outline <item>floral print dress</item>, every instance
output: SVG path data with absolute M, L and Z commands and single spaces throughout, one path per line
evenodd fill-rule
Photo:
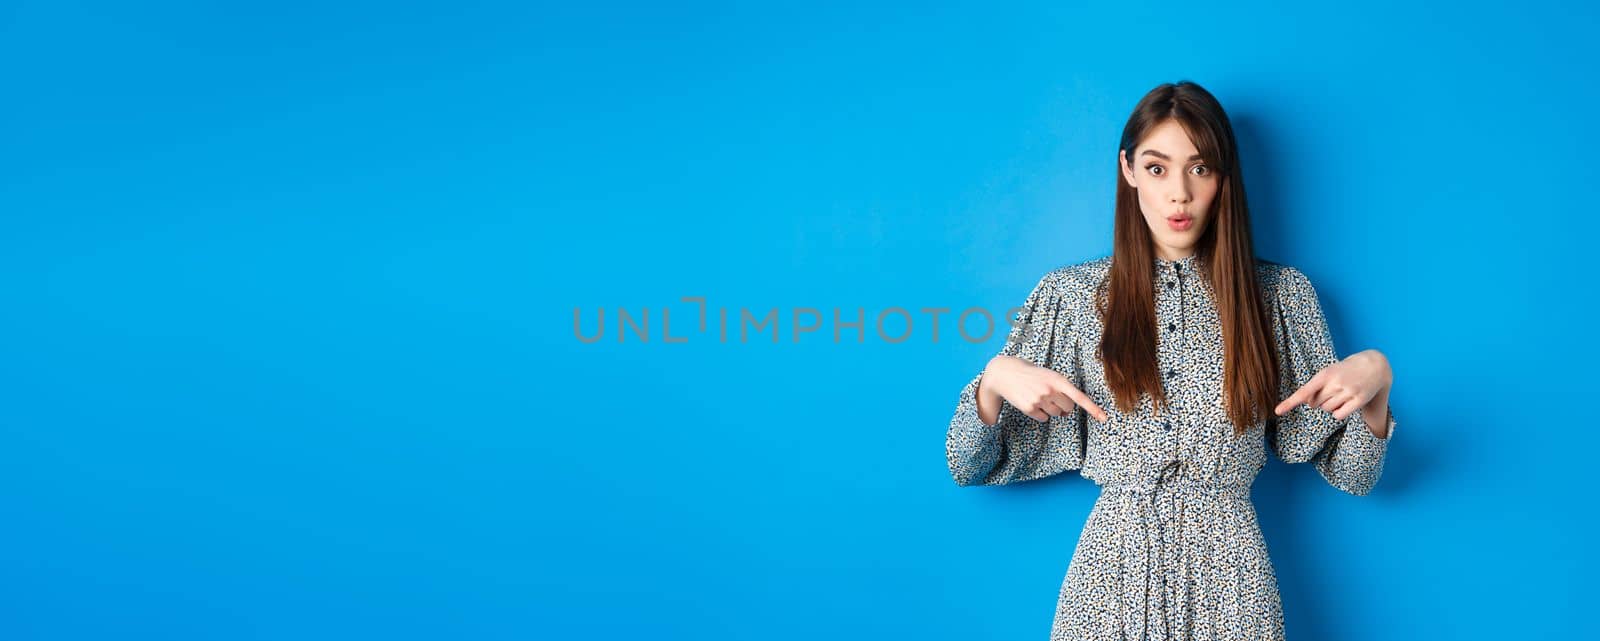
M 1078 540 L 1061 589 L 1051 632 L 1051 641 L 1284 639 L 1279 588 L 1250 496 L 1252 482 L 1265 463 L 1268 449 L 1288 463 L 1310 462 L 1330 485 L 1354 495 L 1367 495 L 1378 481 L 1395 421 L 1389 410 L 1387 438 L 1374 436 L 1360 410 L 1339 421 L 1328 411 L 1301 404 L 1283 416 L 1260 421 L 1238 437 L 1223 409 L 1223 360 L 1221 326 L 1211 290 L 1193 255 L 1174 261 L 1156 258 L 1152 266 L 1159 326 L 1158 361 L 1170 405 L 1158 417 L 1147 393 L 1132 414 L 1116 410 L 1097 353 L 1102 327 L 1093 305 L 1109 272 L 1111 256 L 1059 268 L 1047 273 L 1028 295 L 1000 353 L 1019 357 L 1063 374 L 1107 412 L 1108 421 L 1100 422 L 1081 409 L 1040 423 L 1002 400 L 997 425 L 984 424 L 977 415 L 976 398 L 981 372 L 963 387 L 946 436 L 948 468 L 958 485 L 1000 485 L 1039 479 L 1075 469 L 1102 488 Z M 1313 285 L 1296 268 L 1260 260 L 1256 267 L 1278 351 L 1281 401 L 1338 358 Z

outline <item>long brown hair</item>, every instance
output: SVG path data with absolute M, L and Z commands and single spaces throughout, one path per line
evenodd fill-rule
M 1233 131 L 1223 108 L 1207 90 L 1190 81 L 1160 84 L 1140 100 L 1126 124 L 1119 144 L 1130 164 L 1135 162 L 1135 147 L 1158 125 L 1172 118 L 1182 126 L 1204 160 L 1221 182 L 1207 218 L 1210 222 L 1197 243 L 1195 263 L 1213 292 L 1221 325 L 1224 356 L 1224 407 L 1238 435 L 1261 418 L 1270 418 L 1278 394 L 1277 354 L 1270 336 L 1269 318 L 1258 283 L 1245 190 Z M 1150 393 L 1157 413 L 1168 403 L 1157 366 L 1157 330 L 1152 266 L 1154 262 L 1153 237 L 1141 212 L 1136 190 L 1124 180 L 1119 166 L 1115 201 L 1114 250 L 1109 276 L 1099 297 L 1104 329 L 1100 350 L 1106 381 L 1120 412 L 1133 412 L 1142 393 Z

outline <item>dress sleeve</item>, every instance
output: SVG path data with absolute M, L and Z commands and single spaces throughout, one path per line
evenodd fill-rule
M 977 391 L 983 375 L 981 371 L 962 387 L 947 434 L 946 453 L 950 472 L 958 485 L 1000 485 L 1038 479 L 1081 467 L 1084 459 L 1084 429 L 1087 412 L 1080 406 L 1066 416 L 1052 417 L 1046 422 L 1036 421 L 1002 398 L 996 425 L 982 423 L 977 411 Z M 1007 339 L 998 353 L 1018 357 L 1061 373 L 1081 389 L 1083 379 L 1075 358 L 1076 342 L 1068 301 L 1077 297 L 1060 284 L 1060 271 L 1045 275 L 1026 298 L 1017 314 L 1012 317 Z
M 1287 463 L 1311 462 L 1327 482 L 1339 489 L 1354 495 L 1364 495 L 1370 492 L 1381 476 L 1388 443 L 1393 437 L 1395 424 L 1392 407 L 1387 411 L 1388 437 L 1380 438 L 1373 434 L 1362 411 L 1357 410 L 1342 420 L 1335 419 L 1331 412 L 1301 403 L 1281 417 L 1269 417 L 1276 425 L 1266 433 L 1274 454 Z M 1307 277 L 1297 269 L 1286 267 L 1277 280 L 1277 346 L 1279 358 L 1280 400 L 1287 398 L 1323 369 L 1339 361 L 1316 291 Z

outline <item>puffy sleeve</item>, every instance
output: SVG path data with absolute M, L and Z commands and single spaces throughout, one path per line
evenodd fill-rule
M 1282 416 L 1268 419 L 1276 424 L 1267 430 L 1267 439 L 1276 456 L 1288 463 L 1312 462 L 1323 478 L 1334 487 L 1354 495 L 1364 495 L 1370 492 L 1381 476 L 1388 443 L 1393 437 L 1394 420 L 1392 407 L 1387 411 L 1388 437 L 1380 439 L 1372 433 L 1361 410 L 1355 411 L 1343 420 L 1336 420 L 1332 412 L 1301 403 Z M 1307 277 L 1297 269 L 1285 266 L 1278 276 L 1276 332 L 1280 380 L 1279 400 L 1286 399 L 1323 369 L 1339 361 L 1316 291 Z
M 1036 421 L 1002 398 L 996 425 L 982 423 L 977 411 L 977 392 L 983 375 L 981 371 L 962 387 L 947 433 L 946 451 L 949 470 L 958 485 L 1000 485 L 1038 479 L 1083 466 L 1086 411 L 1080 406 L 1066 416 L 1052 417 L 1046 422 Z M 1056 370 L 1082 389 L 1081 373 L 1076 360 L 1076 343 L 1069 306 L 1076 297 L 1062 282 L 1066 275 L 1059 269 L 1043 277 L 1010 319 L 1010 330 L 999 354 L 1014 356 Z

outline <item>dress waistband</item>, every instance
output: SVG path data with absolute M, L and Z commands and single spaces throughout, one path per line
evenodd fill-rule
M 1102 484 L 1102 492 L 1130 492 L 1144 494 L 1152 493 L 1158 489 L 1163 489 L 1214 495 L 1237 495 L 1249 497 L 1251 487 L 1247 485 L 1230 485 L 1208 482 L 1182 477 L 1156 480 L 1143 480 L 1135 482 L 1122 482 Z

